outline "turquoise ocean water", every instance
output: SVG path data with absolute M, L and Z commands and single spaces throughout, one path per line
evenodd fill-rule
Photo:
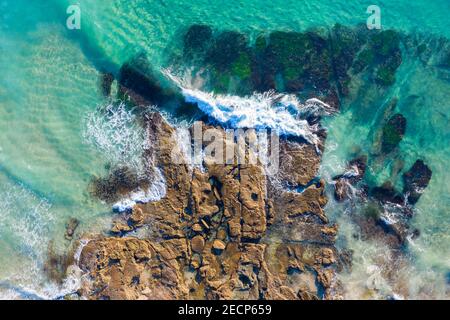
M 0 0 L 0 297 L 15 298 L 56 297 L 61 291 L 48 280 L 43 270 L 49 245 L 53 242 L 56 250 L 63 252 L 70 244 L 63 239 L 65 224 L 71 216 L 82 221 L 78 232 L 99 231 L 107 227 L 111 209 L 91 197 L 87 190 L 90 177 L 104 174 L 109 155 L 87 143 L 84 134 L 87 115 L 106 103 L 99 90 L 99 70 L 117 72 L 120 65 L 140 52 L 145 52 L 155 68 L 167 66 L 168 52 L 179 48 L 179 31 L 194 23 L 208 24 L 218 29 L 238 30 L 253 35 L 269 30 L 289 30 L 302 31 L 310 27 L 329 28 L 336 23 L 352 26 L 366 21 L 368 4 L 377 4 L 381 9 L 383 28 L 392 28 L 418 37 L 433 48 L 433 41 L 441 37 L 450 39 L 449 0 L 419 1 L 395 0 L 361 1 L 340 0 L 330 1 L 202 0 L 186 1 L 156 0 L 116 1 L 84 0 L 75 1 L 81 8 L 81 30 L 67 30 L 65 23 L 67 18 L 66 9 L 73 1 L 57 0 L 38 1 L 20 0 Z M 352 89 L 352 99 L 345 101 L 340 114 L 325 121 L 329 132 L 321 173 L 328 180 L 345 170 L 346 163 L 358 149 L 370 153 L 380 108 L 393 97 L 400 99 L 397 108 L 408 120 L 407 132 L 400 148 L 405 168 L 409 168 L 417 158 L 423 158 L 433 171 L 433 179 L 417 205 L 413 224 L 423 232 L 408 248 L 408 266 L 404 268 L 405 280 L 413 288 L 401 293 L 411 298 L 449 297 L 448 280 L 450 269 L 450 175 L 448 168 L 450 156 L 450 74 L 444 70 L 421 62 L 414 56 L 405 54 L 403 62 L 396 75 L 396 82 L 387 93 L 381 94 L 361 83 Z M 344 209 L 330 200 L 327 210 L 329 215 L 341 224 L 340 243 L 354 250 L 354 267 L 351 273 L 342 275 L 342 280 L 347 283 L 347 297 L 367 297 L 367 281 L 377 281 L 377 287 L 389 290 L 378 275 L 376 257 L 383 254 L 384 249 L 376 244 L 354 240 L 351 236 L 353 227 L 345 216 Z M 391 176 L 392 163 L 374 163 L 369 166 L 369 176 L 374 185 L 390 179 L 397 184 L 402 180 Z

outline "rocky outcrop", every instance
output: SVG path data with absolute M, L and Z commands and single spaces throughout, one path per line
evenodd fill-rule
M 262 164 L 217 164 L 204 159 L 201 166 L 173 162 L 173 155 L 179 160 L 185 156 L 177 147 L 176 131 L 156 112 L 148 115 L 147 122 L 152 148 L 145 156 L 163 172 L 167 186 L 166 196 L 159 201 L 135 205 L 131 211 L 118 216 L 111 230 L 118 236 L 93 239 L 81 251 L 80 268 L 88 274 L 80 292 L 89 299 L 333 299 L 340 298 L 340 286 L 335 276 L 337 253 L 334 245 L 338 226 L 330 225 L 323 209 L 327 201 L 324 191 L 325 181 L 315 180 L 321 158 L 312 147 L 298 142 L 283 142 L 282 157 L 286 160 L 276 177 L 267 177 Z M 303 185 L 304 189 L 298 192 L 279 186 L 278 181 L 283 185 Z M 202 130 L 212 127 L 203 124 Z M 231 143 L 223 139 L 224 144 Z
M 432 172 L 430 168 L 421 160 L 417 160 L 409 170 L 403 174 L 403 184 L 404 182 L 403 192 L 407 197 L 409 203 L 413 204 L 417 203 L 425 188 L 427 187 L 432 176 Z
M 352 186 L 355 186 L 358 182 L 362 180 L 365 174 L 367 163 L 367 156 L 364 155 L 350 161 L 346 173 L 341 175 L 336 176 L 332 179 L 335 181 L 335 189 L 334 196 L 337 201 L 342 201 L 349 198 L 352 191 Z
M 85 281 L 81 289 L 81 294 L 89 298 L 102 299 L 175 299 L 188 298 L 188 288 L 185 282 L 182 261 L 187 259 L 189 247 L 185 239 L 173 239 L 158 243 L 147 240 L 125 237 L 127 238 L 109 238 L 90 241 L 83 249 L 80 262 L 84 269 L 93 277 L 93 281 Z
M 367 163 L 367 157 L 363 156 L 355 159 L 350 162 L 346 173 L 335 177 L 335 197 L 337 201 L 342 201 L 346 199 L 350 199 L 362 209 L 351 214 L 351 218 L 359 228 L 362 240 L 375 240 L 379 243 L 382 243 L 392 250 L 397 251 L 407 244 L 407 238 L 413 239 L 420 235 L 420 231 L 411 227 L 410 220 L 414 214 L 414 206 L 428 185 L 432 175 L 431 169 L 421 160 L 417 160 L 409 170 L 403 173 L 403 192 L 399 192 L 395 187 L 391 181 L 387 181 L 381 185 L 373 187 L 369 189 L 366 184 L 357 184 L 363 179 Z M 359 197 L 350 197 L 350 193 L 359 195 Z
M 317 153 L 316 149 L 313 145 L 303 144 L 287 141 L 282 141 L 280 145 L 280 173 L 279 175 L 281 180 L 287 182 L 289 185 L 294 187 L 299 186 L 306 186 L 316 177 L 319 169 L 321 156 Z

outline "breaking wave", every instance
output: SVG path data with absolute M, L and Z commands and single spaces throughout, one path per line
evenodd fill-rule
M 190 87 L 186 80 L 180 77 L 175 76 L 168 70 L 162 70 L 163 74 L 178 86 L 187 102 L 196 104 L 200 110 L 223 125 L 237 128 L 272 129 L 279 135 L 301 137 L 312 144 L 316 144 L 320 141 L 316 133 L 317 129 L 317 125 L 310 125 L 304 118 L 308 116 L 319 116 L 330 115 L 335 111 L 332 107 L 318 99 L 309 99 L 304 104 L 300 103 L 296 96 L 291 94 L 283 94 L 270 91 L 263 93 L 254 93 L 252 96 L 242 97 L 231 95 L 214 94 L 213 92 L 206 92 Z

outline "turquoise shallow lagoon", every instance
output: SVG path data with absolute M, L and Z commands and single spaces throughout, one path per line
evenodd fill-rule
M 327 29 L 338 23 L 350 26 L 366 22 L 368 2 L 359 0 L 320 1 L 210 0 L 185 1 L 175 0 L 134 1 L 118 0 L 113 1 L 79 0 L 81 12 L 81 30 L 67 30 L 66 25 L 66 9 L 73 1 L 56 0 L 40 1 L 14 0 L 0 0 L 0 298 L 54 298 L 65 292 L 47 278 L 43 268 L 50 243 L 56 251 L 65 251 L 69 245 L 63 238 L 66 221 L 73 216 L 81 221 L 79 232 L 100 231 L 106 228 L 111 215 L 109 207 L 90 196 L 88 186 L 91 177 L 103 174 L 109 159 L 107 154 L 89 144 L 84 135 L 87 115 L 101 105 L 107 104 L 99 89 L 99 71 L 116 73 L 122 64 L 140 52 L 144 52 L 155 68 L 167 66 L 169 53 L 180 49 L 179 32 L 194 23 L 208 24 L 217 29 L 237 30 L 255 36 L 262 31 L 279 30 L 301 31 L 314 27 Z M 407 290 L 410 298 L 450 298 L 448 286 L 450 269 L 450 172 L 448 168 L 450 156 L 450 72 L 435 65 L 441 49 L 436 39 L 450 39 L 450 2 L 446 0 L 423 1 L 385 0 L 377 2 L 381 9 L 383 29 L 391 28 L 417 37 L 429 46 L 431 52 L 425 63 L 414 55 L 405 53 L 402 65 L 397 72 L 395 84 L 386 92 L 367 87 L 362 79 L 355 82 L 340 114 L 325 121 L 329 133 L 321 171 L 321 175 L 328 180 L 345 170 L 346 162 L 358 151 L 370 153 L 382 110 L 394 96 L 399 99 L 397 110 L 407 118 L 408 124 L 404 140 L 400 144 L 401 161 L 407 169 L 419 158 L 423 159 L 433 171 L 433 178 L 417 205 L 412 224 L 422 232 L 408 247 L 408 264 L 404 270 L 404 282 L 410 283 L 413 289 Z M 327 214 L 341 224 L 340 245 L 354 249 L 354 267 L 351 273 L 342 275 L 342 279 L 348 286 L 348 297 L 369 298 L 378 296 L 367 294 L 367 280 L 375 281 L 381 296 L 394 290 L 378 274 L 376 257 L 383 254 L 383 247 L 352 238 L 352 223 L 346 218 L 345 207 L 330 201 Z M 398 186 L 402 177 L 392 175 L 393 160 L 369 162 L 369 182 L 375 186 L 389 179 Z

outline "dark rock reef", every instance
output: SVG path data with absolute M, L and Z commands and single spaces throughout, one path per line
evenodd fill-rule
M 396 148 L 402 139 L 406 131 L 406 123 L 407 123 L 406 119 L 403 115 L 399 114 L 394 114 L 388 121 L 384 126 L 382 132 L 382 152 L 386 153 L 390 152 Z
M 425 188 L 427 187 L 432 176 L 432 172 L 430 168 L 421 160 L 417 160 L 414 164 L 408 171 L 403 174 L 403 181 L 404 185 L 403 192 L 407 198 L 408 202 L 411 204 L 415 204 L 419 199 Z
M 205 25 L 193 25 L 186 32 L 183 39 L 183 54 L 178 64 L 184 66 L 194 66 L 206 72 L 209 79 L 208 86 L 218 92 L 233 92 L 243 95 L 271 90 L 290 93 L 301 94 L 303 98 L 314 97 L 319 98 L 336 109 L 340 106 L 339 100 L 348 95 L 351 77 L 362 75 L 369 81 L 386 88 L 395 82 L 395 73 L 402 61 L 400 46 L 402 37 L 396 31 L 390 30 L 369 32 L 363 25 L 352 28 L 337 24 L 328 31 L 319 31 L 311 30 L 303 32 L 285 31 L 275 31 L 258 35 L 253 43 L 246 35 L 235 31 L 216 31 Z

